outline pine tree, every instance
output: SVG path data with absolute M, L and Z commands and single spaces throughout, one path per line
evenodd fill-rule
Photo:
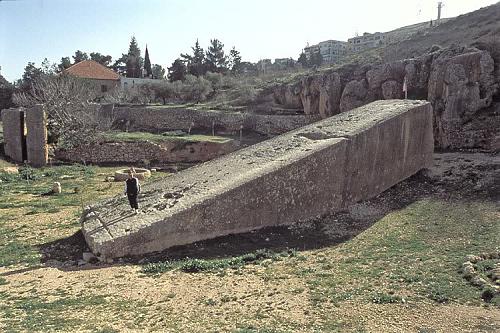
M 223 49 L 224 45 L 217 39 L 210 40 L 210 45 L 208 48 L 206 55 L 206 62 L 207 70 L 213 72 L 224 73 L 227 69 L 227 59 L 224 53 Z
M 306 54 L 303 52 L 302 51 L 297 61 L 299 63 L 304 67 L 308 67 L 308 62 Z
M 87 53 L 83 52 L 79 50 L 77 50 L 74 56 L 72 56 L 74 60 L 74 64 L 78 63 L 82 61 L 87 60 L 89 59 Z
M 98 52 L 93 52 L 91 53 L 90 54 L 90 59 L 99 63 L 105 66 L 109 66 L 112 60 L 112 57 L 109 55 L 106 56 Z
M 141 72 L 143 61 L 140 50 L 137 43 L 136 39 L 133 35 L 129 46 L 129 50 L 127 54 L 126 67 L 126 77 L 138 78 L 142 76 Z
M 172 66 L 168 68 L 168 78 L 170 82 L 172 82 L 180 80 L 184 80 L 187 72 L 186 66 L 184 63 L 184 61 L 179 58 L 173 62 Z
M 242 69 L 241 62 L 241 57 L 240 52 L 235 49 L 235 47 L 233 47 L 230 52 L 228 60 L 228 67 L 233 74 L 238 74 L 240 73 Z
M 194 47 L 192 47 L 193 55 L 185 54 L 181 54 L 181 56 L 187 64 L 188 73 L 194 75 L 198 77 L 203 75 L 206 73 L 205 58 L 205 51 L 200 47 L 198 39 L 197 39 Z
M 148 49 L 146 44 L 146 47 L 144 61 L 144 68 L 146 75 L 146 77 L 151 78 L 152 76 L 152 70 Z
M 59 71 L 62 71 L 68 68 L 72 65 L 69 57 L 62 57 L 61 60 L 60 64 L 58 66 Z

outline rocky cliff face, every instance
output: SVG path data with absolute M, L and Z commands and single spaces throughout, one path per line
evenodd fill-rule
M 323 118 L 358 107 L 376 100 L 404 98 L 403 85 L 406 80 L 408 99 L 424 99 L 431 102 L 434 110 L 434 130 L 436 147 L 443 149 L 477 148 L 491 150 L 498 149 L 500 122 L 499 70 L 500 59 L 494 59 L 489 51 L 471 47 L 454 47 L 446 49 L 438 50 L 418 57 L 374 66 L 343 68 L 336 71 L 330 71 L 307 76 L 296 82 L 275 87 L 272 94 L 276 103 L 285 107 L 303 108 L 305 114 L 319 115 Z M 500 50 L 499 43 L 493 49 Z

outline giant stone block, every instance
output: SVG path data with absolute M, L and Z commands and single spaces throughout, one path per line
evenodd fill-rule
M 47 132 L 47 125 L 46 114 L 43 105 L 36 105 L 26 110 L 26 120 L 27 134 L 26 138 L 28 163 L 35 167 L 45 166 L 48 161 Z
M 218 236 L 249 231 L 269 226 L 292 224 L 344 209 L 354 202 L 372 197 L 410 176 L 431 163 L 433 150 L 432 111 L 429 103 L 422 101 L 385 100 L 378 101 L 301 128 L 181 172 L 145 186 L 139 197 L 141 214 L 133 215 L 124 197 L 115 197 L 87 207 L 82 217 L 82 228 L 85 239 L 94 253 L 109 257 L 143 254 Z
M 1 115 L 3 127 L 4 147 L 5 155 L 12 159 L 13 161 L 20 162 L 24 162 L 23 150 L 25 142 L 24 141 L 24 110 L 20 108 L 13 108 L 9 109 L 5 109 L 1 111 Z

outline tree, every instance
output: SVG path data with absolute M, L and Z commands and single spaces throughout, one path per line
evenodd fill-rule
M 48 115 L 48 129 L 51 137 L 68 147 L 88 144 L 96 141 L 100 132 L 110 130 L 113 119 L 106 121 L 100 116 L 98 110 L 92 102 L 98 95 L 97 87 L 88 81 L 64 74 L 61 75 L 43 75 L 36 79 L 29 92 L 18 92 L 13 95 L 14 102 L 19 106 L 28 107 L 37 104 L 44 104 Z
M 94 52 L 90 53 L 90 59 L 99 63 L 107 67 L 109 66 L 112 60 L 112 57 L 109 55 L 105 56 L 102 54 L 98 52 Z
M 142 76 L 141 70 L 144 61 L 140 54 L 140 50 L 137 43 L 136 39 L 133 35 L 129 45 L 129 49 L 127 54 L 126 65 L 126 77 L 138 78 Z
M 152 67 L 152 77 L 155 79 L 164 79 L 165 77 L 165 70 L 162 66 L 158 64 L 154 64 Z
M 213 72 L 224 73 L 227 69 L 227 59 L 224 53 L 223 49 L 224 45 L 220 41 L 216 39 L 212 39 L 208 48 L 206 55 L 206 64 L 207 70 Z
M 184 80 L 187 72 L 186 66 L 183 61 L 179 58 L 173 62 L 172 66 L 168 68 L 168 78 L 170 82 L 173 82 L 179 80 Z
M 151 76 L 152 78 L 152 70 L 148 49 L 146 44 L 145 56 L 144 61 L 144 69 L 146 73 L 146 77 L 150 78 Z
M 181 56 L 187 64 L 187 70 L 189 74 L 194 75 L 198 77 L 204 75 L 207 71 L 205 64 L 205 51 L 200 47 L 198 39 L 197 39 L 194 47 L 192 47 L 193 55 L 185 54 L 181 54 Z
M 61 72 L 66 69 L 70 67 L 72 65 L 69 57 L 62 57 L 61 60 L 60 64 L 58 66 L 58 70 Z
M 9 108 L 13 106 L 12 99 L 12 95 L 14 91 L 14 89 L 13 85 L 6 80 L 1 74 L 0 77 L 0 110 Z
M 309 59 L 309 62 L 310 66 L 321 66 L 321 65 L 323 62 L 323 58 L 319 51 L 317 52 L 313 52 L 311 55 L 311 59 Z
M 83 52 L 79 50 L 78 49 L 73 57 L 72 55 L 74 62 L 74 64 L 78 63 L 82 61 L 87 60 L 89 59 L 87 53 Z
M 306 54 L 303 52 L 302 51 L 297 61 L 299 63 L 304 67 L 308 67 L 308 60 Z
M 212 90 L 212 86 L 208 80 L 202 77 L 197 77 L 193 75 L 188 74 L 185 79 L 182 91 L 182 95 L 184 100 L 191 101 L 198 103 L 205 100 L 208 95 Z
M 234 46 L 230 51 L 229 57 L 228 60 L 228 67 L 230 70 L 232 74 L 237 74 L 241 73 L 242 68 L 241 63 L 242 65 L 241 59 L 242 59 L 239 51 L 237 51 Z
M 122 54 L 122 56 L 115 61 L 111 68 L 120 75 L 122 76 L 126 76 L 126 72 L 127 54 Z
M 24 72 L 22 77 L 17 83 L 18 87 L 23 91 L 29 91 L 37 79 L 41 77 L 44 73 L 43 73 L 42 69 L 35 66 L 35 63 L 31 62 L 28 62 L 27 66 L 25 67 Z

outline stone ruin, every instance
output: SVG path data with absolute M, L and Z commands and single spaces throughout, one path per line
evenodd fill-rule
M 432 109 L 428 101 L 386 100 L 375 102 L 298 129 L 200 165 L 190 168 L 157 182 L 145 185 L 139 196 L 140 214 L 132 214 L 125 198 L 117 196 L 87 207 L 81 219 L 83 235 L 92 251 L 97 255 L 109 258 L 143 254 L 166 249 L 170 247 L 225 235 L 250 231 L 269 226 L 288 225 L 345 209 L 355 202 L 371 198 L 429 165 L 432 161 L 433 147 Z
M 4 147 L 5 155 L 15 162 L 21 163 L 26 162 L 30 165 L 36 167 L 40 167 L 45 166 L 48 162 L 47 129 L 47 120 L 45 111 L 43 105 L 36 105 L 28 109 L 22 108 L 12 108 L 2 110 L 1 115 L 3 125 L 4 139 Z

